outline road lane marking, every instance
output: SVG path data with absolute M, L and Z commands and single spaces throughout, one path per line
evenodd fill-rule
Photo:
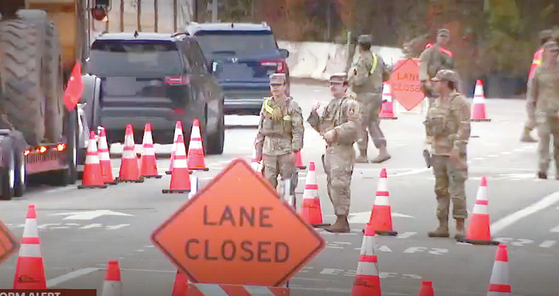
M 550 232 L 559 232 L 559 225 L 555 227 L 551 229 L 550 228 Z
M 51 288 L 62 283 L 79 277 L 84 276 L 93 272 L 100 270 L 100 268 L 82 268 L 84 269 L 79 269 L 66 274 L 60 276 L 50 280 L 47 280 L 46 284 L 48 288 Z
M 559 192 L 555 192 L 545 197 L 539 201 L 525 208 L 508 215 L 491 224 L 490 228 L 492 234 L 497 233 L 505 229 L 515 223 L 526 217 L 536 213 L 553 205 L 559 201 Z
M 130 224 L 120 224 L 116 225 L 108 225 L 104 228 L 107 230 L 115 230 L 125 227 L 130 226 Z
M 557 241 L 551 240 L 547 240 L 543 242 L 539 245 L 539 247 L 544 248 L 549 248 L 553 246 L 556 242 Z

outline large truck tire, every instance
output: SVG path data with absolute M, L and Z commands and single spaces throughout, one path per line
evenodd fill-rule
M 65 107 L 63 103 L 64 83 L 61 54 L 59 40 L 59 32 L 56 26 L 53 22 L 49 22 L 46 30 L 45 47 L 45 59 L 46 63 L 42 72 L 45 83 L 45 97 L 46 101 L 45 106 L 45 140 L 51 143 L 55 143 L 61 141 L 64 130 L 64 113 Z
M 16 19 L 0 20 L 0 112 L 6 115 L 8 122 L 16 129 L 23 133 L 25 141 L 30 145 L 37 145 L 42 142 L 45 132 L 45 103 L 41 83 L 41 53 L 42 47 L 41 33 L 36 26 L 23 20 Z

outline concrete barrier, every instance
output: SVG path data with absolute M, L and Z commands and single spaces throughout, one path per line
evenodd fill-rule
M 309 78 L 319 80 L 327 80 L 331 74 L 345 71 L 348 59 L 348 51 L 346 45 L 340 44 L 317 42 L 300 42 L 278 41 L 278 47 L 286 49 L 290 51 L 290 55 L 287 61 L 290 71 L 290 76 L 298 78 Z M 384 47 L 375 46 L 371 50 L 381 56 L 387 65 L 392 65 L 404 55 L 400 48 Z

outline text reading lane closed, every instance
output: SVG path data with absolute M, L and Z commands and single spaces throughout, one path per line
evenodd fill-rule
M 256 174 L 245 160 L 236 159 L 195 196 L 153 233 L 152 240 L 169 258 L 177 267 L 188 275 L 192 281 L 202 283 L 245 284 L 272 286 L 283 284 L 317 254 L 323 249 L 325 243 L 322 237 L 299 217 L 290 206 L 280 200 L 275 190 Z

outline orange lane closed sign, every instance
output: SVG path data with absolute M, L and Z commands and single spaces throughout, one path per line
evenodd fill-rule
M 234 160 L 204 188 L 193 197 L 152 233 L 151 240 L 172 262 L 194 282 L 201 283 L 236 284 L 267 286 L 279 286 L 284 284 L 299 270 L 324 248 L 325 240 L 294 211 L 292 207 L 281 200 L 276 191 L 263 179 L 259 177 L 245 160 L 239 158 Z
M 5 224 L 0 221 L 0 264 L 4 262 L 8 258 L 15 252 L 19 249 L 19 244 L 15 237 L 5 225 Z
M 420 88 L 419 71 L 419 59 L 407 58 L 409 59 L 399 60 L 395 65 L 394 70 L 391 74 L 390 79 L 390 84 L 392 88 L 394 99 L 407 110 L 409 111 L 416 107 L 425 97 Z

